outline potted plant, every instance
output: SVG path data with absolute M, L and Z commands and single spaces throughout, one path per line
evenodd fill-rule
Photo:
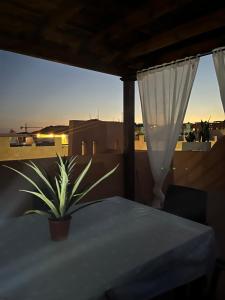
M 39 210 L 29 210 L 24 213 L 27 214 L 36 214 L 48 216 L 50 233 L 52 240 L 62 240 L 67 238 L 70 224 L 71 216 L 79 209 L 92 204 L 102 201 L 103 200 L 99 200 L 87 203 L 81 207 L 75 207 L 89 192 L 101 182 L 117 170 L 118 165 L 99 179 L 86 189 L 82 191 L 79 190 L 80 185 L 88 171 L 92 163 L 92 158 L 73 183 L 71 179 L 72 172 L 76 164 L 77 164 L 78 156 L 67 158 L 63 158 L 57 154 L 58 160 L 57 164 L 58 168 L 58 172 L 52 181 L 44 171 L 43 171 L 32 161 L 25 164 L 34 171 L 43 182 L 46 187 L 46 193 L 41 189 L 35 181 L 23 173 L 9 166 L 4 166 L 14 171 L 26 179 L 36 190 L 19 190 L 33 195 L 39 199 L 45 205 L 47 209 Z
M 199 143 L 200 141 L 205 142 L 209 142 L 210 138 L 209 122 L 210 121 L 205 121 L 204 123 L 201 119 L 201 124 L 199 132 Z
M 190 131 L 188 135 L 185 137 L 186 141 L 190 143 L 190 142 L 194 142 L 196 139 L 195 133 L 192 131 Z

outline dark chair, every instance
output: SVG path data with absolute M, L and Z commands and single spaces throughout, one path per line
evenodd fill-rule
M 175 215 L 189 219 L 202 224 L 207 224 L 206 218 L 207 206 L 207 192 L 200 190 L 183 186 L 174 185 L 170 185 L 168 189 L 165 197 L 164 208 L 165 211 Z
M 207 192 L 200 190 L 188 187 L 175 185 L 170 185 L 165 196 L 164 206 L 163 210 L 167 212 L 202 224 L 207 225 L 207 202 L 208 196 Z M 217 287 L 220 274 L 225 271 L 225 261 L 220 258 L 216 258 L 215 268 L 213 274 L 209 291 L 209 299 L 211 300 L 215 299 L 215 292 Z

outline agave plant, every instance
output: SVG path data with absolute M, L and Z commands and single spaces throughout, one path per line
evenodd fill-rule
M 44 172 L 32 161 L 25 164 L 29 167 L 35 172 L 44 183 L 47 188 L 47 192 L 43 192 L 41 188 L 33 180 L 23 173 L 11 167 L 4 165 L 8 168 L 14 171 L 26 179 L 35 189 L 35 191 L 27 190 L 19 190 L 33 195 L 40 199 L 47 207 L 47 211 L 43 210 L 29 210 L 24 213 L 29 214 L 33 213 L 41 215 L 45 215 L 50 218 L 57 219 L 63 219 L 71 215 L 81 207 L 72 210 L 72 206 L 74 206 L 80 202 L 87 194 L 101 182 L 111 175 L 118 167 L 118 165 L 110 171 L 100 178 L 94 183 L 83 191 L 79 191 L 80 185 L 91 166 L 92 162 L 91 158 L 89 162 L 79 175 L 74 182 L 71 182 L 71 176 L 72 172 L 78 161 L 78 156 L 71 157 L 67 159 L 63 158 L 59 155 L 57 155 L 58 159 L 57 166 L 58 164 L 58 175 L 54 179 L 53 183 Z M 92 204 L 101 200 L 90 202 Z M 90 205 L 88 202 L 85 206 Z

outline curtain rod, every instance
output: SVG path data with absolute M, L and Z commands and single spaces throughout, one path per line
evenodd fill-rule
M 225 50 L 225 46 L 223 47 L 217 48 L 210 51 L 195 55 L 195 56 L 186 57 L 182 59 L 180 59 L 166 63 L 159 65 L 153 66 L 136 72 L 139 73 L 145 72 L 147 71 L 160 68 L 166 66 L 170 65 L 187 60 L 197 57 L 201 57 L 206 56 L 218 51 Z

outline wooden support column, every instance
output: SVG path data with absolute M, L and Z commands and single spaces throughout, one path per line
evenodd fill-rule
M 124 147 L 124 187 L 125 197 L 134 201 L 135 197 L 135 168 L 134 135 L 134 129 L 135 131 L 134 124 L 135 120 L 134 119 L 135 95 L 135 82 L 133 79 L 125 78 L 124 77 L 120 79 L 123 81 L 123 115 Z

